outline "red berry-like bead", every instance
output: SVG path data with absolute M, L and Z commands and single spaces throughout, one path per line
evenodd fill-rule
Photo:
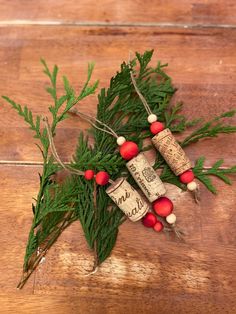
M 100 185 L 106 185 L 109 181 L 109 175 L 108 173 L 104 171 L 101 171 L 97 173 L 95 179 L 97 184 Z
M 153 122 L 150 126 L 150 129 L 151 133 L 155 135 L 164 130 L 164 124 L 160 122 L 156 121 L 157 122 Z
M 180 181 L 185 184 L 189 183 L 193 181 L 195 177 L 193 172 L 192 170 L 188 170 L 186 171 L 179 176 Z
M 149 228 L 154 227 L 155 223 L 156 225 L 157 220 L 156 216 L 154 214 L 149 212 L 150 213 L 148 213 L 142 218 L 142 222 L 144 226 Z
M 84 176 L 86 180 L 92 180 L 94 177 L 94 171 L 92 170 L 87 170 L 84 172 Z
M 158 221 L 157 221 L 153 228 L 156 232 L 158 232 L 162 231 L 164 227 L 162 222 Z
M 137 144 L 131 141 L 126 141 L 125 143 L 120 146 L 120 155 L 121 155 L 123 159 L 128 160 L 132 159 L 133 157 L 137 156 L 139 151 L 138 146 Z
M 156 213 L 160 216 L 162 217 L 166 217 L 170 214 L 172 213 L 173 209 L 173 204 L 171 200 L 166 197 L 160 197 L 160 198 L 156 200 L 153 204 L 153 208 Z

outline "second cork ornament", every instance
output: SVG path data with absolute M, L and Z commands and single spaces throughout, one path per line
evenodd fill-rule
M 196 182 L 194 180 L 194 174 L 191 168 L 191 163 L 184 151 L 175 138 L 170 129 L 166 128 L 163 123 L 157 120 L 157 115 L 153 114 L 146 100 L 138 88 L 131 68 L 130 67 L 130 72 L 131 80 L 138 95 L 147 112 L 148 116 L 147 119 L 150 124 L 150 130 L 153 135 L 152 142 L 156 148 L 160 153 L 176 176 L 179 176 L 180 181 L 185 184 L 187 184 L 187 189 L 190 191 L 195 191 L 198 187 Z
M 132 176 L 146 197 L 152 205 L 153 208 L 157 215 L 162 217 L 166 219 L 169 224 L 174 225 L 176 221 L 176 216 L 172 213 L 173 209 L 173 205 L 172 201 L 168 198 L 164 196 L 166 192 L 165 186 L 156 172 L 150 164 L 143 153 L 139 151 L 138 145 L 132 141 L 128 141 L 122 136 L 117 137 L 117 143 L 120 147 L 119 146 L 119 150 L 121 157 L 127 161 L 126 166 Z M 147 227 L 151 227 L 158 232 L 162 230 L 163 226 L 162 222 L 158 220 L 154 214 L 149 212 L 143 217 L 143 224 Z

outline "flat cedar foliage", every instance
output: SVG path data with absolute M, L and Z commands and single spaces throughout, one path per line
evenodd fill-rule
M 33 215 L 32 226 L 30 230 L 25 254 L 22 277 L 18 287 L 22 288 L 42 258 L 64 230 L 72 223 L 78 219 L 81 223 L 88 246 L 94 253 L 94 269 L 107 259 L 115 245 L 119 227 L 125 220 L 123 213 L 111 200 L 105 192 L 106 187 L 98 186 L 92 181 L 87 181 L 81 176 L 69 175 L 60 183 L 55 181 L 55 174 L 63 170 L 61 166 L 56 163 L 50 150 L 50 145 L 42 116 L 35 116 L 27 107 L 23 107 L 7 97 L 2 97 L 13 107 L 29 126 L 38 142 L 37 146 L 41 150 L 43 161 L 43 167 L 42 172 L 39 176 L 39 192 L 32 205 Z M 182 104 L 170 105 L 170 101 L 176 90 L 173 86 L 171 79 L 165 72 L 166 64 L 157 63 L 155 67 L 149 66 L 153 55 L 153 50 L 142 54 L 136 53 L 136 57 L 128 64 L 123 62 L 119 71 L 110 81 L 109 88 L 102 88 L 98 94 L 97 119 L 110 126 L 118 134 L 136 142 L 141 150 L 151 149 L 151 145 L 144 144 L 144 139 L 151 137 L 146 112 L 133 87 L 130 76 L 130 66 L 132 66 L 138 87 L 146 99 L 153 113 L 157 115 L 159 120 L 174 133 L 184 133 L 188 128 L 188 135 L 179 143 L 183 147 L 194 144 L 203 138 L 215 137 L 222 133 L 231 133 L 236 132 L 236 126 L 225 123 L 226 119 L 235 116 L 235 111 L 226 112 L 208 122 L 197 119 L 190 121 L 181 113 Z M 124 160 L 120 157 L 115 138 L 91 126 L 91 131 L 94 138 L 94 146 L 90 146 L 86 135 L 81 132 L 79 137 L 77 146 L 70 166 L 80 170 L 92 169 L 96 171 L 104 170 L 108 172 L 113 180 L 121 176 L 127 177 L 130 183 L 136 187 L 136 184 L 126 169 Z M 68 113 L 76 105 L 80 106 L 81 101 L 96 91 L 99 82 L 90 83 L 94 65 L 88 64 L 88 74 L 87 79 L 81 91 L 77 94 L 66 77 L 63 77 L 64 89 L 63 95 L 58 95 L 57 88 L 58 67 L 56 66 L 50 71 L 45 61 L 41 60 L 44 68 L 44 72 L 49 78 L 50 86 L 46 89 L 52 99 L 52 105 L 48 108 L 51 119 L 50 130 L 55 137 L 58 124 L 69 117 Z M 216 176 L 227 184 L 232 184 L 228 176 L 236 172 L 236 166 L 222 170 L 223 160 L 219 160 L 210 168 L 204 169 L 205 156 L 197 160 L 193 169 L 195 175 L 211 193 L 216 193 L 216 188 L 211 180 L 211 176 Z M 174 174 L 159 153 L 157 153 L 154 168 L 161 170 L 161 180 L 173 184 L 186 191 L 186 185 L 182 184 Z

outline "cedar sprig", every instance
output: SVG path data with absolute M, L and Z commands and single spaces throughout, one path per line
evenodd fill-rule
M 229 124 L 224 123 L 224 118 L 231 118 L 235 116 L 236 112 L 236 110 L 232 110 L 230 111 L 224 112 L 224 113 L 205 123 L 199 128 L 195 130 L 182 141 L 181 144 L 182 147 L 185 147 L 192 143 L 194 143 L 204 138 L 216 137 L 220 134 L 226 133 L 227 134 L 236 132 L 236 126 Z
M 93 271 L 108 257 L 115 243 L 119 226 L 125 220 L 124 215 L 111 200 L 106 193 L 104 187 L 94 185 L 93 182 L 89 182 L 81 178 L 77 178 L 81 187 L 83 187 L 84 193 L 78 197 L 78 202 L 75 204 L 84 233 L 85 237 L 90 248 L 94 253 L 95 258 Z M 90 146 L 86 137 L 85 138 L 82 132 L 79 137 L 78 144 L 76 150 L 71 166 L 81 170 L 92 169 L 96 171 L 104 170 L 109 172 L 110 176 L 113 178 L 118 175 L 121 169 L 121 166 L 124 166 L 124 162 L 117 153 L 113 154 L 109 153 L 105 154 Z
M 118 154 L 110 153 L 106 153 L 97 150 L 90 145 L 89 146 L 88 138 L 81 132 L 79 136 L 76 151 L 73 157 L 73 162 L 72 160 L 71 166 L 81 170 L 92 169 L 96 171 L 106 171 L 111 174 L 114 175 L 119 173 L 121 166 L 125 164 L 123 160 Z
M 173 133 L 177 133 L 183 132 L 188 128 L 194 127 L 195 126 L 199 124 L 202 120 L 201 118 L 197 119 L 189 120 L 182 114 L 181 115 L 181 111 L 183 107 L 183 103 L 176 103 L 178 104 L 172 106 L 169 110 L 164 112 L 164 121 L 166 128 L 169 128 Z
M 76 220 L 78 215 L 73 205 L 77 200 L 81 186 L 77 184 L 73 180 L 67 181 L 60 185 L 54 182 L 54 175 L 59 171 L 61 167 L 55 163 L 51 153 L 49 153 L 49 142 L 46 129 L 43 125 L 42 117 L 38 116 L 34 117 L 32 113 L 27 106 L 23 107 L 6 96 L 2 96 L 24 119 L 35 133 L 34 137 L 40 141 L 41 145 L 37 144 L 43 156 L 43 167 L 42 174 L 39 174 L 40 182 L 39 192 L 34 204 L 32 204 L 33 215 L 34 215 L 31 229 L 29 234 L 24 261 L 24 273 L 18 287 L 22 288 L 25 283 L 49 248 L 56 240 L 61 233 L 72 221 Z M 49 77 L 51 85 L 46 89 L 53 99 L 54 104 L 49 107 L 49 111 L 52 115 L 51 132 L 55 137 L 57 127 L 60 122 L 67 118 L 67 112 L 79 101 L 95 92 L 98 81 L 90 86 L 90 81 L 94 65 L 92 64 L 88 66 L 88 74 L 87 79 L 78 97 L 74 96 L 74 92 L 70 86 L 66 77 L 63 77 L 65 93 L 59 97 L 57 93 L 57 80 L 58 68 L 56 64 L 51 72 L 43 58 L 41 61 L 44 67 L 44 73 Z
M 217 193 L 217 191 L 211 180 L 211 176 L 214 176 L 221 180 L 225 183 L 231 185 L 232 183 L 229 177 L 231 175 L 236 173 L 236 166 L 228 167 L 223 167 L 224 160 L 222 159 L 221 159 L 217 161 L 210 167 L 204 167 L 204 163 L 206 159 L 205 157 L 200 157 L 196 162 L 194 167 L 193 170 L 196 177 L 196 178 L 204 184 L 208 190 L 215 194 Z

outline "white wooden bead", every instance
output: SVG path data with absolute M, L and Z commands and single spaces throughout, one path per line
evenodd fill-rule
M 197 183 L 193 181 L 187 184 L 187 188 L 189 191 L 193 191 L 197 189 Z
M 148 119 L 148 121 L 150 124 L 156 121 L 157 121 L 157 116 L 154 114 L 150 114 L 147 119 Z
M 123 145 L 126 141 L 125 137 L 121 136 L 120 135 L 117 139 L 117 143 L 119 146 Z
M 176 221 L 176 215 L 172 213 L 173 214 L 171 214 L 166 217 L 166 221 L 170 224 L 174 224 Z

